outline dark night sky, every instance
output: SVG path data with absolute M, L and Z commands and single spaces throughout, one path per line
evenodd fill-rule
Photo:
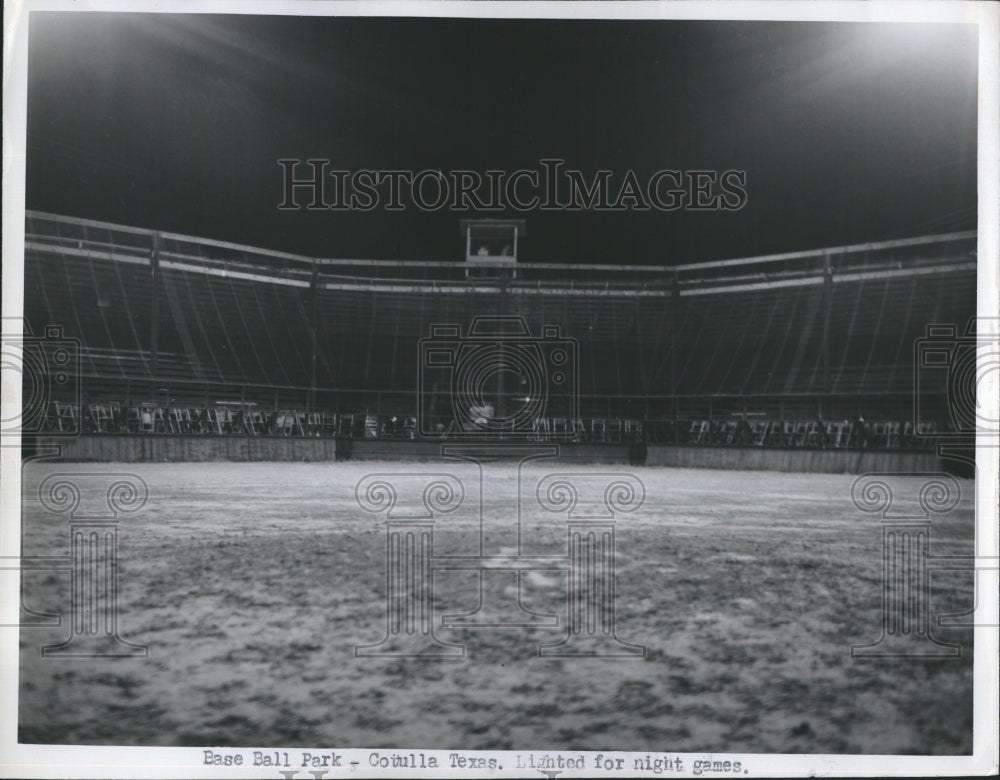
M 522 260 L 669 263 L 733 257 L 976 228 L 977 53 L 974 26 L 731 22 L 305 18 L 33 12 L 29 26 L 27 207 L 322 256 L 458 260 L 464 250 L 456 222 L 474 214 L 451 211 L 281 212 L 282 158 L 327 158 L 338 168 L 538 169 L 541 157 L 558 157 L 590 176 L 599 168 L 648 176 L 658 169 L 746 170 L 748 202 L 739 212 L 529 212 Z

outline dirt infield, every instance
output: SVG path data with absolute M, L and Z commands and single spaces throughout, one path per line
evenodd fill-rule
M 960 659 L 851 658 L 851 645 L 874 642 L 881 633 L 882 540 L 879 516 L 862 513 L 851 501 L 852 476 L 625 468 L 646 486 L 645 504 L 616 525 L 616 620 L 619 637 L 647 648 L 641 658 L 539 658 L 538 648 L 563 636 L 567 578 L 563 571 L 525 573 L 525 606 L 561 616 L 559 628 L 441 628 L 441 615 L 475 609 L 477 571 L 445 571 L 434 576 L 436 634 L 443 641 L 467 646 L 458 660 L 355 657 L 355 646 L 377 642 L 386 634 L 385 524 L 358 506 L 354 486 L 370 472 L 454 471 L 467 488 L 463 508 L 435 522 L 435 554 L 473 555 L 480 544 L 475 471 L 441 464 L 210 464 L 26 465 L 23 555 L 68 554 L 68 521 L 38 504 L 38 485 L 50 472 L 130 472 L 149 486 L 148 504 L 119 526 L 119 628 L 122 638 L 148 646 L 148 658 L 45 658 L 39 648 L 65 640 L 69 626 L 21 629 L 19 732 L 21 742 L 136 745 L 269 746 L 872 753 L 968 753 L 972 735 L 972 630 L 932 627 L 939 640 L 962 645 Z M 566 520 L 537 506 L 536 483 L 559 465 L 526 468 L 522 551 L 551 557 L 566 551 Z M 516 547 L 507 498 L 518 486 L 513 465 L 484 487 L 485 548 L 509 552 Z M 973 546 L 973 483 L 964 480 L 958 508 L 932 519 L 932 554 L 971 554 Z M 68 571 L 25 572 L 24 601 L 32 610 L 65 613 L 71 601 Z M 972 574 L 941 571 L 932 575 L 931 616 L 972 608 Z M 910 477 L 891 481 L 903 509 L 914 510 L 921 480 Z M 591 476 L 618 468 L 574 466 L 571 471 Z

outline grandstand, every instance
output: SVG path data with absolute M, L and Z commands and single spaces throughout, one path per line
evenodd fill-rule
M 420 387 L 420 340 L 444 323 L 468 329 L 475 317 L 522 318 L 534 338 L 548 325 L 576 344 L 578 379 L 573 399 L 555 400 L 525 428 L 496 429 L 495 437 L 559 438 L 578 443 L 633 443 L 772 448 L 917 450 L 933 447 L 935 435 L 952 427 L 945 384 L 921 385 L 920 414 L 915 410 L 916 377 L 915 346 L 934 323 L 956 325 L 958 338 L 976 311 L 976 233 L 967 232 L 722 261 L 665 265 L 520 263 L 496 262 L 496 272 L 470 275 L 467 263 L 314 258 L 194 237 L 28 211 L 25 242 L 25 317 L 37 339 L 43 326 L 62 325 L 62 338 L 79 341 L 80 381 L 52 391 L 39 415 L 39 432 L 105 435 L 241 435 L 402 441 L 467 435 L 430 395 L 447 390 Z M 515 371 L 494 389 L 497 408 L 514 403 L 520 391 Z M 436 424 L 424 431 L 417 420 L 430 415 Z

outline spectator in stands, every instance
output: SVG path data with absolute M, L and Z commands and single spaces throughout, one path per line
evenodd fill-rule
M 817 417 L 816 432 L 817 441 L 815 443 L 822 449 L 827 449 L 830 443 L 829 436 L 829 426 L 823 416 L 822 412 L 819 412 Z
M 742 446 L 747 446 L 753 443 L 753 431 L 746 417 L 742 417 L 738 420 L 736 433 L 734 438 L 737 445 Z
M 854 447 L 866 450 L 869 446 L 869 425 L 862 415 L 859 414 L 855 421 L 853 430 L 854 436 Z

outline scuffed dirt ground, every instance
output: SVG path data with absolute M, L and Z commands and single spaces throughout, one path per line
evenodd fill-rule
M 860 513 L 850 500 L 851 476 L 629 468 L 647 487 L 646 505 L 617 524 L 617 630 L 621 639 L 647 647 L 645 659 L 540 658 L 536 647 L 559 640 L 563 628 L 436 629 L 441 641 L 466 644 L 465 658 L 449 661 L 355 658 L 354 646 L 378 642 L 385 634 L 385 530 L 378 518 L 357 508 L 354 486 L 368 472 L 442 471 L 443 464 L 220 464 L 26 465 L 24 554 L 51 555 L 69 552 L 67 521 L 40 508 L 36 486 L 47 473 L 73 470 L 133 472 L 149 483 L 149 503 L 138 515 L 123 518 L 119 532 L 119 628 L 122 638 L 149 646 L 147 659 L 60 659 L 40 656 L 40 647 L 64 640 L 69 627 L 21 629 L 20 742 L 77 744 L 350 747 L 962 754 L 972 750 L 972 630 L 932 627 L 937 638 L 963 646 L 960 660 L 851 659 L 850 646 L 875 641 L 881 632 L 881 540 L 878 516 Z M 972 482 L 963 481 L 959 509 L 933 519 L 932 554 L 970 554 L 973 549 Z M 479 543 L 475 502 L 436 522 L 435 552 L 471 555 Z M 31 572 L 24 575 L 25 603 L 34 610 L 65 613 L 71 597 L 68 572 Z M 535 555 L 565 552 L 565 524 L 532 504 L 524 518 L 525 550 Z M 566 574 L 534 571 L 524 579 L 524 605 L 565 618 Z M 436 616 L 476 607 L 477 573 L 453 571 L 435 576 Z M 972 608 L 972 574 L 944 571 L 933 575 L 932 616 Z M 512 466 L 485 487 L 486 512 L 502 517 L 517 476 Z M 487 529 L 487 548 L 510 549 L 510 530 L 494 524 Z M 914 508 L 919 479 L 895 480 L 894 491 Z M 528 506 L 547 467 L 538 464 L 526 470 Z M 573 467 L 572 472 L 607 472 L 615 467 Z

